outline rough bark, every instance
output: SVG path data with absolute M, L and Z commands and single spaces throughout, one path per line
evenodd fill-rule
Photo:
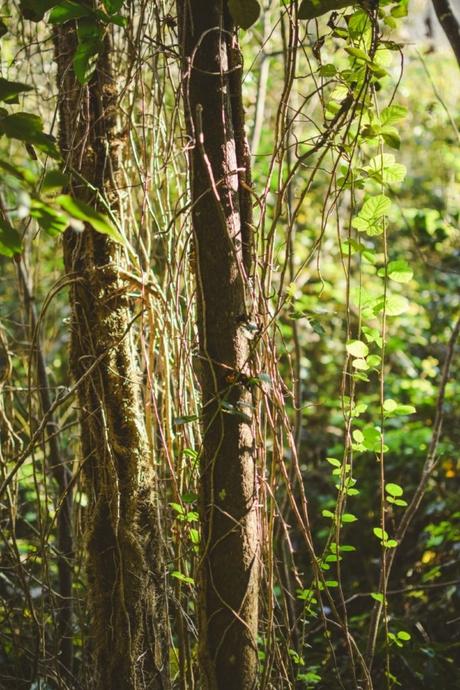
M 163 636 L 166 607 L 161 598 L 161 562 L 157 543 L 158 529 L 153 492 L 152 471 L 150 465 L 130 337 L 131 315 L 125 288 L 118 272 L 124 265 L 123 252 L 110 238 L 86 227 L 80 234 L 69 228 L 64 235 L 64 255 L 66 270 L 75 277 L 70 297 L 72 310 L 71 367 L 76 380 L 83 378 L 78 390 L 81 421 L 82 457 L 89 501 L 87 545 L 89 602 L 92 619 L 92 648 L 95 662 L 94 687 L 98 690 L 136 690 L 168 688 L 167 649 Z M 60 145 L 68 170 L 74 170 L 70 189 L 74 197 L 97 206 L 101 194 L 116 212 L 117 157 L 122 144 L 116 133 L 116 113 L 117 95 L 110 68 L 110 40 L 106 34 L 94 76 L 83 88 L 77 83 L 71 66 L 76 44 L 75 29 L 71 22 L 55 30 L 55 48 L 58 73 L 60 127 Z M 99 362 L 87 376 L 88 369 Z
M 199 579 L 200 595 L 200 657 L 204 686 L 209 690 L 248 690 L 256 687 L 257 670 L 258 548 L 257 501 L 251 390 L 247 383 L 251 358 L 249 324 L 252 320 L 250 269 L 252 246 L 250 179 L 249 157 L 244 131 L 244 115 L 241 96 L 242 60 L 236 36 L 226 4 L 221 0 L 178 0 L 178 9 L 183 63 L 183 91 L 189 138 L 189 162 L 196 279 L 199 341 L 199 371 L 203 408 L 203 440 L 200 499 L 202 542 Z

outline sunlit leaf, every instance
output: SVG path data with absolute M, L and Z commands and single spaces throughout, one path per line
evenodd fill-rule
M 387 483 L 385 486 L 385 491 L 393 497 L 398 497 L 403 495 L 403 491 L 402 487 L 397 484 L 391 483 Z
M 105 215 L 97 211 L 89 205 L 81 201 L 75 199 L 69 195 L 61 195 L 55 199 L 59 206 L 71 216 L 89 224 L 95 230 L 100 233 L 108 236 L 116 242 L 123 245 L 124 241 L 118 230 L 114 227 Z
M 343 513 L 341 517 L 341 521 L 344 523 L 351 523 L 357 521 L 358 519 L 356 516 L 350 513 Z
M 62 24 L 68 21 L 82 17 L 91 16 L 92 12 L 91 8 L 87 5 L 69 0 L 64 0 L 53 8 L 49 16 L 48 21 L 52 24 Z
M 373 532 L 376 537 L 381 540 L 387 540 L 388 538 L 388 534 L 386 531 L 379 527 L 373 527 Z
M 369 349 L 367 345 L 363 342 L 359 340 L 354 340 L 349 342 L 346 346 L 347 352 L 354 357 L 360 358 L 364 358 L 369 354 Z

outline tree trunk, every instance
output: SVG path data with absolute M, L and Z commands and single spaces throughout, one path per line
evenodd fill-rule
M 457 62 L 460 68 L 460 23 L 450 5 L 449 0 L 432 0 L 433 6 L 437 17 L 451 46 L 456 58 Z
M 242 59 L 233 25 L 224 0 L 179 2 L 178 7 L 182 51 L 183 91 L 189 138 L 189 164 L 194 241 L 199 341 L 199 370 L 203 407 L 203 440 L 200 499 L 202 542 L 199 579 L 200 595 L 200 657 L 205 687 L 209 690 L 249 690 L 257 686 L 258 549 L 257 497 L 251 391 L 247 379 L 250 374 L 252 309 L 250 271 L 252 247 L 250 175 L 249 155 L 244 130 L 244 115 L 241 95 Z
M 130 337 L 131 316 L 125 287 L 118 271 L 124 267 L 123 251 L 110 238 L 86 227 L 80 234 L 69 228 L 64 235 L 64 254 L 66 270 L 75 277 L 70 296 L 72 309 L 71 368 L 76 381 L 82 379 L 78 389 L 83 460 L 89 503 L 87 544 L 89 601 L 92 620 L 92 648 L 95 660 L 94 687 L 98 690 L 140 690 L 168 688 L 167 649 L 164 638 L 166 606 L 160 595 L 162 562 L 158 555 L 158 530 L 153 491 L 152 472 L 146 440 Z M 110 40 L 106 34 L 95 72 L 88 85 L 79 86 L 72 69 L 72 59 L 76 46 L 75 26 L 69 22 L 55 31 L 55 48 L 58 73 L 60 129 L 60 145 L 68 169 L 78 172 L 70 186 L 74 197 L 97 206 L 96 193 L 104 197 L 116 213 L 117 155 L 122 143 L 115 133 L 117 95 L 110 69 Z

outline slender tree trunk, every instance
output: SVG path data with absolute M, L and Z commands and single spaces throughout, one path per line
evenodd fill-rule
M 131 315 L 125 288 L 118 272 L 124 265 L 123 252 L 110 238 L 87 227 L 80 234 L 69 228 L 64 235 L 64 256 L 67 273 L 75 275 L 71 296 L 72 320 L 71 347 L 71 367 L 76 380 L 83 378 L 79 388 L 83 459 L 89 502 L 87 545 L 89 602 L 92 618 L 92 647 L 95 661 L 94 686 L 99 690 L 140 690 L 168 688 L 167 649 L 164 638 L 165 603 L 161 598 L 161 561 L 158 555 L 158 526 L 155 508 L 151 467 L 148 462 L 148 453 L 130 336 Z M 104 197 L 116 213 L 117 155 L 122 143 L 115 133 L 117 95 L 110 69 L 110 42 L 107 34 L 94 75 L 86 86 L 79 85 L 71 68 L 76 45 L 75 27 L 68 23 L 55 31 L 55 47 L 58 72 L 60 128 L 60 145 L 69 170 L 76 171 L 70 188 L 74 197 L 97 206 L 96 192 Z
M 449 0 L 432 0 L 433 6 L 437 17 L 442 27 L 455 55 L 457 62 L 460 68 L 460 23 L 450 5 Z
M 201 459 L 201 500 L 202 550 L 199 578 L 200 596 L 200 657 L 205 687 L 209 690 L 248 690 L 256 687 L 257 668 L 258 564 L 257 500 L 251 390 L 247 383 L 251 358 L 250 326 L 252 319 L 250 267 L 252 244 L 249 155 L 244 130 L 244 117 L 241 94 L 242 60 L 236 35 L 224 0 L 178 0 L 178 7 L 183 63 L 184 98 L 189 138 L 189 162 L 197 289 L 199 344 L 199 370 L 203 407 L 203 449 Z

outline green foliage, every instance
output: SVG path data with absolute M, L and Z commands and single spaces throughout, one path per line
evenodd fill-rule
M 56 199 L 56 203 L 73 218 L 77 219 L 89 224 L 93 229 L 102 234 L 107 235 L 117 243 L 123 244 L 124 240 L 120 233 L 109 221 L 105 215 L 97 211 L 91 206 L 68 195 L 59 195 Z
M 19 102 L 18 95 L 25 92 L 30 91 L 34 88 L 24 83 L 19 82 L 9 81 L 3 78 L 0 78 L 0 101 L 10 104 L 15 104 Z
M 20 0 L 20 5 L 24 18 L 37 22 L 42 20 L 47 11 L 59 4 L 59 0 Z
M 318 17 L 328 12 L 342 9 L 346 7 L 350 7 L 354 4 L 353 0 L 302 0 L 299 9 L 299 14 L 298 12 L 299 19 L 307 20 Z
M 22 244 L 20 236 L 13 226 L 10 225 L 6 220 L 0 219 L 0 253 L 8 257 L 12 257 L 22 252 Z
M 5 113 L 0 116 L 0 135 L 4 135 L 9 138 L 19 140 L 27 144 L 31 144 L 51 157 L 58 160 L 60 159 L 60 154 L 57 148 L 53 136 L 43 133 L 43 123 L 40 117 L 26 112 L 17 112 L 19 113 L 7 114 Z
M 109 14 L 115 14 L 120 11 L 123 5 L 125 0 L 104 0 L 104 5 L 106 9 Z
M 228 4 L 232 17 L 236 24 L 245 29 L 250 28 L 258 19 L 260 12 L 260 6 L 258 0 L 228 0 Z
M 55 5 L 50 13 L 48 20 L 51 24 L 61 24 L 71 20 L 78 19 L 84 17 L 88 17 L 95 16 L 90 6 L 83 3 L 70 0 L 67 0 Z

